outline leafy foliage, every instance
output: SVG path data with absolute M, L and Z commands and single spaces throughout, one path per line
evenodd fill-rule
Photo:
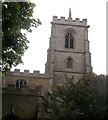
M 102 79 L 100 80 L 106 80 L 106 76 L 101 75 L 99 76 L 93 74 L 89 74 L 87 75 L 86 75 L 76 83 L 74 84 L 73 82 L 69 82 L 62 86 L 58 86 L 53 89 L 49 94 L 50 98 L 50 100 L 46 102 L 47 106 L 50 110 L 50 115 L 55 118 L 58 119 L 65 119 L 82 120 L 92 120 L 90 119 L 99 120 L 105 120 L 106 114 L 106 109 L 105 94 L 102 93 L 104 92 L 101 92 L 102 89 L 97 89 L 97 86 L 95 81 L 98 81 L 101 77 Z M 99 90 L 99 92 L 97 91 Z
M 26 34 L 21 31 L 24 30 L 25 30 L 29 32 L 33 32 L 32 31 L 31 27 L 36 27 L 41 24 L 40 20 L 38 18 L 37 20 L 33 18 L 33 10 L 35 6 L 35 4 L 34 3 L 26 2 L 3 2 L 2 5 L 2 30 L 3 34 L 2 39 L 3 40 L 2 45 L 3 49 L 2 53 L 3 67 L 3 71 L 7 71 L 8 70 L 14 66 L 19 65 L 17 64 L 22 63 L 22 59 L 21 59 L 25 51 L 26 50 L 28 49 L 28 45 L 27 45 L 29 42 L 26 37 Z

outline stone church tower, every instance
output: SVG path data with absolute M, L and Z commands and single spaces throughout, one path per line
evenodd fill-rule
M 74 82 L 80 77 L 85 74 L 92 71 L 91 62 L 91 55 L 89 51 L 88 30 L 89 26 L 87 24 L 87 20 L 85 19 L 84 18 L 81 22 L 77 17 L 74 21 L 71 16 L 71 10 L 69 10 L 69 15 L 68 19 L 63 18 L 62 16 L 59 20 L 56 16 L 53 16 L 53 19 L 51 23 L 51 32 L 50 43 L 47 55 L 47 59 L 45 72 L 46 73 L 42 74 L 38 70 L 34 70 L 33 73 L 30 73 L 29 70 L 24 70 L 24 72 L 21 72 L 20 69 L 15 69 L 14 71 L 10 71 L 6 73 L 6 76 L 2 79 L 2 83 L 3 87 L 2 92 L 3 109 L 2 113 L 4 117 L 5 116 L 9 113 L 10 113 L 10 106 L 14 105 L 14 112 L 22 119 L 33 119 L 33 116 L 35 117 L 34 119 L 39 118 L 43 118 L 45 114 L 43 103 L 43 98 L 48 93 L 46 92 L 50 91 L 53 86 L 53 85 L 57 85 L 62 84 L 66 81 L 70 80 Z M 39 110 L 38 114 L 35 112 Z M 29 113 L 28 111 L 29 108 Z
M 74 77 L 74 80 L 87 73 L 92 71 L 91 62 L 91 55 L 89 50 L 88 31 L 89 25 L 87 25 L 87 19 L 83 19 L 81 22 L 78 17 L 74 20 L 72 19 L 71 14 L 71 9 L 69 9 L 69 15 L 68 19 L 65 19 L 65 17 L 60 17 L 62 18 L 58 19 L 57 16 L 53 16 L 53 19 L 51 23 L 52 27 L 51 28 L 51 32 L 50 43 L 47 55 L 46 69 L 46 73 L 50 73 L 49 74 L 52 79 L 52 85 L 56 85 L 61 84 L 68 80 L 73 80 Z

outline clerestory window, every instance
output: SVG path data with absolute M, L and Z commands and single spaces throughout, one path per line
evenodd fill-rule
M 69 48 L 73 49 L 73 37 L 71 32 L 68 32 L 65 37 L 65 48 Z

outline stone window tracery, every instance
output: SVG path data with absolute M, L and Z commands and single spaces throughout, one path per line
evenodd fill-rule
M 68 32 L 65 37 L 65 48 L 69 48 L 73 49 L 74 45 L 73 47 L 73 37 L 71 32 Z
M 22 88 L 22 86 L 27 84 L 26 80 L 16 80 L 16 88 Z

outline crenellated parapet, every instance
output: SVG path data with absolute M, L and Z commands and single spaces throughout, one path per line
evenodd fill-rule
M 13 71 L 9 71 L 7 74 L 7 75 L 20 76 L 35 77 L 44 78 L 49 78 L 48 74 L 41 74 L 40 71 L 38 71 L 34 70 L 31 74 L 29 70 L 24 70 L 24 72 L 21 72 L 20 69 L 16 69 Z
M 68 19 L 64 19 L 66 18 L 61 16 L 60 19 L 56 16 L 53 16 L 52 24 L 63 24 L 61 25 L 65 24 L 67 25 L 71 25 L 75 26 L 73 25 L 77 26 L 88 27 L 87 23 L 87 19 L 83 19 L 81 21 L 79 18 L 75 18 L 75 20 L 71 19 L 73 18 L 68 17 Z

